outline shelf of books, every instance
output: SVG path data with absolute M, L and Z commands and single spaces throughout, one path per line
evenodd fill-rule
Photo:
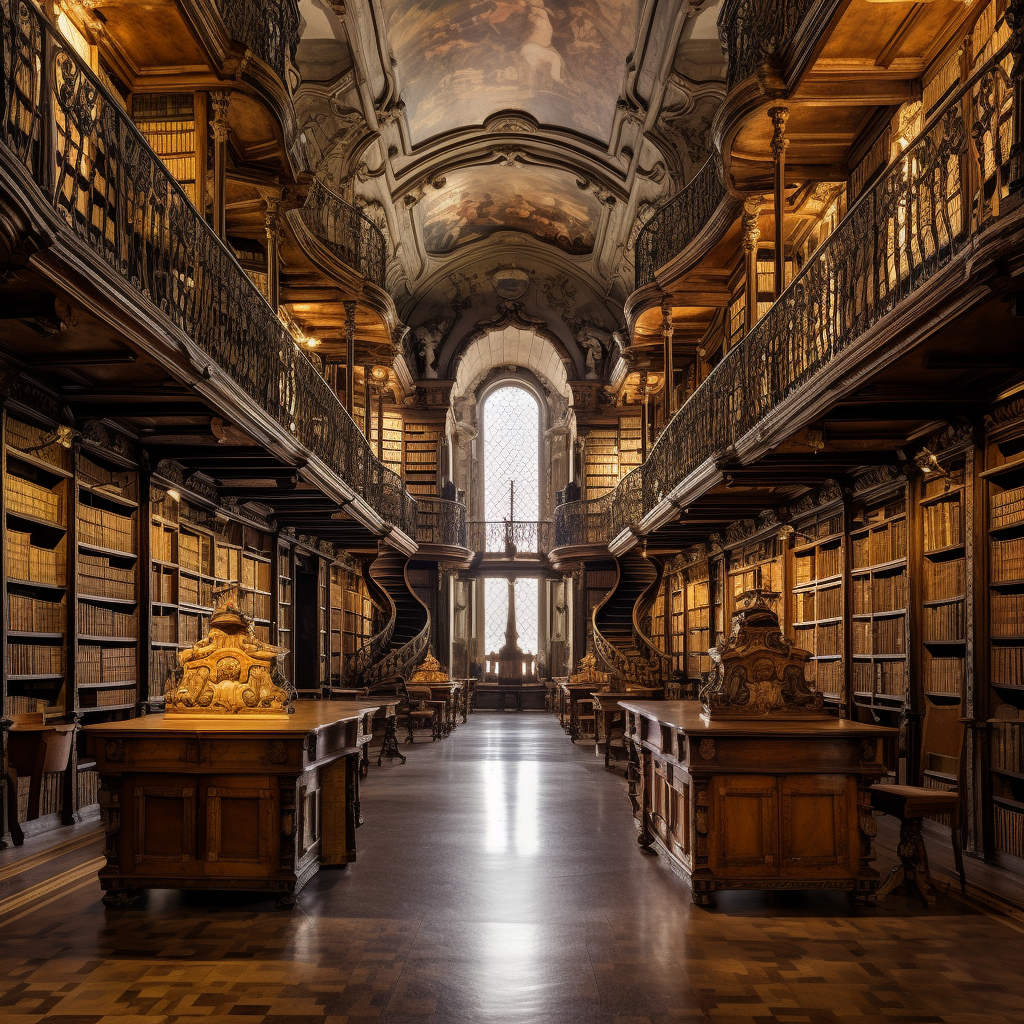
M 135 94 L 132 99 L 132 116 L 136 125 L 172 175 L 182 187 L 190 201 L 196 205 L 196 129 L 195 100 L 192 93 L 175 94 Z
M 346 567 L 340 567 L 340 574 L 343 604 L 342 629 L 342 658 L 347 659 L 370 640 L 373 634 L 373 605 L 363 579 L 360 574 Z
M 317 609 L 318 627 L 317 635 L 319 662 L 319 679 L 322 686 L 330 686 L 330 658 L 331 654 L 330 639 L 331 606 L 330 601 L 330 562 L 321 556 L 318 566 L 318 605 Z
M 898 709 L 907 702 L 909 689 L 908 652 L 908 587 L 907 564 L 908 536 L 906 497 L 901 496 L 877 507 L 864 510 L 850 532 L 852 612 L 851 683 L 855 702 L 864 706 Z
M 969 621 L 966 594 L 967 573 L 965 503 L 966 456 L 959 456 L 945 471 L 945 475 L 925 474 L 920 483 L 921 573 L 921 658 L 919 676 L 925 696 L 938 702 L 957 703 L 964 689 Z
M 134 709 L 140 699 L 139 658 L 139 473 L 107 462 L 95 455 L 79 454 L 76 485 L 77 609 L 74 659 L 77 709 L 86 713 L 96 711 L 128 711 Z
M 624 416 L 619 419 L 618 448 L 619 474 L 620 478 L 641 465 L 642 445 L 642 422 L 640 416 Z
M 687 567 L 685 571 L 686 615 L 686 678 L 697 685 L 705 673 L 711 671 L 711 660 L 708 652 L 712 643 L 711 600 L 711 588 L 708 560 L 702 560 Z
M 822 511 L 794 525 L 794 545 L 791 550 L 792 582 L 791 590 L 793 635 L 797 646 L 811 653 L 807 674 L 829 703 L 841 705 L 846 703 L 846 640 L 844 619 L 846 602 L 844 513 L 841 507 Z
M 584 499 L 589 501 L 604 496 L 617 485 L 619 478 L 618 433 L 616 428 L 593 428 L 586 437 L 584 484 Z
M 74 710 L 74 697 L 67 688 L 66 636 L 68 621 L 68 506 L 73 493 L 73 451 L 54 440 L 53 431 L 4 415 L 4 534 L 7 606 L 4 716 L 41 713 L 46 718 L 57 718 Z
M 277 572 L 278 580 L 276 636 L 275 643 L 288 651 L 278 660 L 285 677 L 289 681 L 293 679 L 294 616 L 294 581 L 293 546 L 278 540 L 277 547 Z
M 667 592 L 670 618 L 669 627 L 672 639 L 672 648 L 670 664 L 671 674 L 681 673 L 684 678 L 690 678 L 687 669 L 687 593 L 686 570 L 678 566 L 667 575 Z
M 991 687 L 989 706 L 990 761 L 992 784 L 992 837 L 997 859 L 1017 858 L 1012 867 L 1024 869 L 1024 690 L 1024 422 L 1016 421 L 1005 435 L 989 441 L 984 476 L 987 503 L 988 559 L 989 664 Z
M 371 440 L 374 451 L 385 465 L 401 477 L 403 464 L 403 423 L 401 414 L 389 412 L 385 412 L 382 417 L 383 431 L 383 441 L 382 445 L 376 416 L 371 417 Z
M 405 481 L 407 490 L 414 496 L 436 496 L 438 492 L 438 449 L 441 439 L 441 431 L 435 426 L 406 422 L 404 428 L 405 454 Z
M 344 629 L 345 605 L 345 568 L 336 562 L 329 567 L 329 663 L 329 683 L 332 688 L 340 688 L 343 684 Z

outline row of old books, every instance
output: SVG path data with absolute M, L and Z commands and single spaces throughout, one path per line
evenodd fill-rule
M 852 560 L 854 569 L 863 569 L 905 558 L 907 553 L 907 525 L 905 519 L 897 519 L 880 528 L 852 537 Z
M 995 845 L 998 850 L 1009 853 L 1018 857 L 1024 857 L 1024 813 L 1010 809 L 1000 804 L 994 804 L 993 822 Z
M 999 684 L 1008 685 L 1024 686 L 1024 647 L 1017 647 L 994 645 L 991 648 L 991 667 L 992 681 Z
M 1009 539 L 993 539 L 991 543 L 991 562 L 992 582 L 1010 582 L 1024 580 L 1024 538 L 1013 538 Z
M 251 619 L 270 620 L 271 602 L 270 595 L 246 591 L 242 591 L 239 595 L 240 610 Z
M 990 727 L 990 747 L 991 767 L 998 770 L 1019 773 L 1024 773 L 1024 729 L 1021 722 L 991 722 Z
M 177 643 L 177 614 L 173 612 L 169 614 L 158 613 L 154 612 L 151 621 L 151 640 L 155 643 Z
M 166 528 L 159 524 L 153 523 L 150 529 L 150 557 L 155 560 L 170 563 L 175 563 L 174 543 L 176 535 L 174 530 Z
M 105 549 L 135 553 L 134 519 L 108 510 L 80 504 L 78 511 L 78 542 L 101 547 Z
M 6 443 L 15 449 L 25 452 L 30 452 L 34 458 L 63 469 L 69 468 L 70 451 L 54 441 L 52 432 L 17 420 L 8 416 L 6 423 Z
M 213 604 L 213 581 L 182 575 L 179 579 L 178 588 L 179 600 L 183 603 L 212 608 Z
M 4 481 L 5 498 L 8 510 L 60 525 L 64 523 L 64 500 L 63 493 L 7 472 Z
M 832 655 L 842 653 L 843 635 L 842 622 L 838 622 L 817 626 L 815 633 L 815 655 Z
M 137 660 L 135 647 L 105 647 L 81 644 L 78 648 L 76 663 L 76 681 L 81 685 L 93 685 L 134 680 L 137 675 Z
M 60 812 L 63 807 L 63 794 L 64 776 L 62 772 L 47 772 L 42 774 L 39 803 L 39 815 L 46 815 Z M 27 819 L 30 794 L 31 779 L 29 775 L 18 776 L 17 784 L 18 820 L 23 822 Z
M 990 501 L 990 528 L 998 529 L 1024 522 L 1024 485 L 992 494 Z
M 138 697 L 138 690 L 136 686 L 106 689 L 102 688 L 92 688 L 79 691 L 79 706 L 84 709 L 97 708 L 118 708 L 136 704 Z
M 94 604 L 82 603 L 78 609 L 78 633 L 86 635 L 107 637 L 121 639 L 136 639 L 138 632 L 135 612 L 122 612 Z
M 62 646 L 12 643 L 8 647 L 8 662 L 9 670 L 12 675 L 61 675 L 64 671 L 64 652 Z
M 174 570 L 166 571 L 159 566 L 153 565 L 151 575 L 151 590 L 150 597 L 153 602 L 168 604 L 177 604 L 177 579 Z
M 907 578 L 905 570 L 897 573 L 871 577 L 857 577 L 852 582 L 852 592 L 853 614 L 868 614 L 901 610 L 907 606 Z
M 865 621 L 853 621 L 853 654 L 901 654 L 906 652 L 906 634 L 904 616 L 896 616 L 889 618 Z
M 960 544 L 963 539 L 963 526 L 962 505 L 959 495 L 924 506 L 922 511 L 925 551 L 939 550 Z
M 991 636 L 1015 636 L 1024 635 L 1024 594 L 1001 594 L 993 591 L 990 596 L 991 609 L 990 618 Z
M 241 565 L 241 587 L 266 592 L 271 591 L 271 564 L 267 562 L 247 557 L 243 557 Z
M 956 601 L 952 603 L 924 608 L 924 636 L 926 641 L 963 640 L 966 636 L 966 610 L 962 601 Z
M 184 530 L 181 530 L 178 536 L 178 564 L 183 569 L 199 573 L 210 574 L 212 542 L 212 538 Z
M 150 692 L 153 697 L 163 696 L 178 667 L 178 656 L 177 651 L 169 649 L 151 648 L 149 654 L 149 668 Z
M 64 607 L 63 603 L 25 596 L 12 593 L 8 595 L 8 627 L 11 631 L 52 633 L 63 632 L 65 625 Z
M 105 556 L 80 552 L 78 558 L 78 580 L 79 592 L 84 595 L 130 601 L 135 600 L 135 571 L 131 568 L 123 568 L 110 564 L 110 559 Z
M 891 696 L 901 696 L 906 693 L 908 682 L 907 664 L 904 659 L 871 662 L 854 661 L 852 667 L 854 690 L 859 693 L 873 693 Z
M 186 646 L 196 643 L 201 637 L 207 635 L 209 629 L 210 615 L 198 613 L 188 613 L 182 612 L 179 616 L 179 644 Z
M 936 656 L 925 650 L 922 667 L 922 681 L 925 691 L 930 693 L 959 694 L 962 690 L 966 663 L 964 657 L 954 656 Z
M 957 597 L 964 595 L 965 585 L 965 559 L 959 558 L 946 561 L 929 561 L 924 563 L 924 601 L 934 601 Z
M 39 547 L 31 543 L 31 534 L 8 529 L 7 534 L 7 573 L 10 578 L 59 586 L 64 584 L 64 555 L 62 550 Z

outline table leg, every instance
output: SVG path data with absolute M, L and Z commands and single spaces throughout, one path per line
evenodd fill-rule
M 12 775 L 8 773 L 5 777 L 6 782 L 7 800 L 8 826 L 13 842 L 15 846 L 22 846 L 24 842 L 24 834 L 18 819 L 17 785 Z
M 929 909 L 935 904 L 935 897 L 928 892 L 926 854 L 922 834 L 922 818 L 910 818 L 901 822 L 900 837 L 897 850 L 901 863 L 892 869 L 889 875 L 876 892 L 879 902 L 897 888 L 903 887 L 908 895 L 919 897 Z
M 377 762 L 379 768 L 382 764 L 382 759 L 386 757 L 391 761 L 397 756 L 404 765 L 407 759 L 401 752 L 397 739 L 397 716 L 390 716 L 385 718 L 385 726 L 384 735 Z

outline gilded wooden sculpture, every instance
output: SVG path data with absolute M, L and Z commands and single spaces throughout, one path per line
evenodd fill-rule
M 226 588 L 220 593 L 221 601 L 212 616 L 209 633 L 179 655 L 180 666 L 175 684 L 166 694 L 166 714 L 171 715 L 251 715 L 284 717 L 293 712 L 293 690 L 280 671 L 276 659 L 287 651 L 256 638 L 251 620 L 241 612 L 232 596 L 233 588 Z
M 805 667 L 811 653 L 797 647 L 781 630 L 777 614 L 768 602 L 774 595 L 755 590 L 744 595 L 744 605 L 734 615 L 730 635 L 710 652 L 714 667 L 701 691 L 700 698 L 704 715 L 720 719 L 742 719 L 772 715 L 783 715 L 789 718 L 825 718 L 822 696 L 805 677 Z

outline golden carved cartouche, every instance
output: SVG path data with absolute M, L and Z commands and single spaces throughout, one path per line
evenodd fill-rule
M 805 669 L 810 653 L 797 647 L 781 630 L 777 614 L 767 601 L 776 596 L 758 590 L 744 595 L 744 605 L 734 614 L 730 636 L 709 651 L 714 667 L 700 693 L 703 714 L 718 719 L 747 719 L 755 717 L 825 718 L 822 695 L 805 677 Z
M 212 615 L 209 633 L 179 655 L 179 669 L 173 685 L 166 693 L 165 711 L 170 715 L 209 716 L 238 715 L 242 716 L 285 717 L 292 712 L 293 690 L 280 673 L 276 659 L 287 651 L 255 637 L 252 624 L 232 600 L 226 599 Z

